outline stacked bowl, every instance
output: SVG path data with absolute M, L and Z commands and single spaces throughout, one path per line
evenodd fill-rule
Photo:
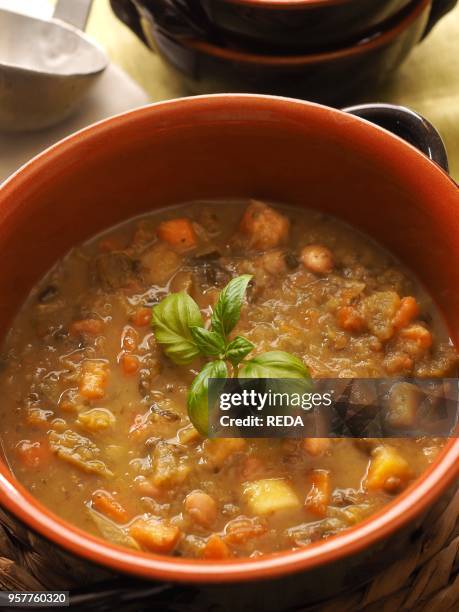
M 342 104 L 354 100 L 393 72 L 442 17 L 456 5 L 457 0 L 110 0 L 113 10 L 151 49 L 159 53 L 166 63 L 183 76 L 191 93 L 209 93 L 239 91 L 285 95 L 330 104 Z

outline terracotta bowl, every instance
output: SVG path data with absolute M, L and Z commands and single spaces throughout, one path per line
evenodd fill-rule
M 219 45 L 209 41 L 202 35 L 193 37 L 178 34 L 176 28 L 158 20 L 151 11 L 146 9 L 142 0 L 138 4 L 139 14 L 129 9 L 126 0 L 122 0 L 123 10 L 117 13 L 151 48 L 159 53 L 166 63 L 183 78 L 191 93 L 248 92 L 293 96 L 328 104 L 339 105 L 350 103 L 397 69 L 413 48 L 433 26 L 440 14 L 437 9 L 444 0 L 416 0 L 400 19 L 369 39 L 364 39 L 357 44 L 332 51 L 299 55 L 277 55 L 257 54 Z M 112 6 L 119 8 L 119 0 L 112 0 Z
M 405 141 L 357 116 L 329 108 L 290 99 L 243 95 L 224 95 L 183 99 L 145 107 L 96 124 L 60 142 L 28 163 L 0 187 L 0 339 L 6 334 L 15 315 L 32 286 L 70 248 L 110 225 L 156 208 L 202 198 L 264 198 L 331 213 L 374 237 L 416 272 L 444 313 L 453 340 L 459 344 L 459 189 L 439 165 L 447 164 L 441 140 L 430 125 L 418 116 L 402 109 L 383 106 L 354 108 L 353 112 L 400 131 L 430 155 L 437 164 Z M 0 503 L 10 517 L 11 529 L 34 545 L 44 541 L 58 563 L 76 573 L 84 559 L 91 577 L 121 572 L 168 583 L 160 588 L 172 590 L 165 601 L 184 596 L 184 591 L 166 585 L 186 582 L 186 602 L 194 601 L 197 610 L 213 609 L 254 610 L 279 610 L 325 598 L 370 579 L 376 572 L 402 554 L 416 532 L 429 524 L 429 509 L 444 502 L 458 483 L 459 439 L 450 439 L 434 465 L 382 511 L 343 533 L 295 552 L 282 552 L 258 558 L 215 562 L 161 556 L 122 549 L 73 527 L 37 502 L 11 474 L 5 462 L 0 463 Z M 139 598 L 152 584 L 138 583 L 135 587 Z

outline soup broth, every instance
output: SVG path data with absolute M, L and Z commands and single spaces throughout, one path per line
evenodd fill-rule
M 187 393 L 204 360 L 183 366 L 175 365 L 164 353 L 151 328 L 151 308 L 171 292 L 186 291 L 197 301 L 205 321 L 209 322 L 218 294 L 231 278 L 243 274 L 254 275 L 234 335 L 242 335 L 254 344 L 254 354 L 276 349 L 292 353 L 305 363 L 314 377 L 443 377 L 455 372 L 458 357 L 433 303 L 413 276 L 388 253 L 354 229 L 317 212 L 250 201 L 246 202 L 197 202 L 132 219 L 72 250 L 34 289 L 18 315 L 3 348 L 0 374 L 2 442 L 11 470 L 35 497 L 63 518 L 89 532 L 119 544 L 151 552 L 212 559 L 257 555 L 304 546 L 350 527 L 384 506 L 426 469 L 444 443 L 439 439 L 204 439 L 191 424 L 187 412 Z

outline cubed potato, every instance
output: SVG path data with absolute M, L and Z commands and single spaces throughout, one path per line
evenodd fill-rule
M 384 490 L 387 492 L 395 492 L 404 487 L 413 476 L 413 472 L 408 463 L 401 455 L 397 449 L 388 445 L 378 446 L 373 452 L 373 455 L 370 463 L 365 483 L 367 490 Z
M 105 396 L 106 387 L 108 383 L 108 367 L 106 363 L 101 361 L 92 361 L 88 360 L 83 365 L 83 369 L 79 387 L 80 394 L 84 397 L 91 400 L 100 399 Z
M 110 410 L 103 408 L 94 408 L 80 413 L 77 419 L 77 423 L 84 429 L 90 432 L 94 432 L 101 431 L 112 428 L 116 424 L 116 419 Z
M 418 408 L 422 397 L 422 392 L 413 384 L 406 382 L 401 382 L 394 385 L 390 392 L 387 413 L 385 417 L 386 421 L 390 427 L 401 429 L 408 429 L 413 427 L 416 422 Z
M 229 457 L 236 453 L 243 451 L 247 444 L 245 440 L 241 438 L 220 438 L 218 439 L 206 440 L 204 447 L 204 451 L 209 463 L 218 468 L 221 468 Z
M 182 260 L 181 256 L 174 251 L 166 243 L 159 242 L 143 253 L 140 259 L 143 270 L 143 275 L 146 281 L 155 284 L 162 285 L 169 281 L 172 276 L 180 266 Z
M 264 479 L 244 484 L 243 495 L 251 512 L 257 515 L 267 515 L 275 512 L 293 510 L 298 509 L 301 504 L 296 494 L 291 486 L 283 479 Z
M 364 299 L 362 305 L 362 312 L 363 318 L 370 332 L 380 340 L 384 342 L 388 340 L 393 336 L 395 329 L 394 330 L 393 320 L 400 306 L 401 301 L 399 295 L 394 291 L 377 291 Z

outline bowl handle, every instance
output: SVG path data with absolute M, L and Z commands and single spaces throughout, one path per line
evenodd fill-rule
M 345 108 L 343 110 L 377 125 L 400 137 L 418 149 L 448 173 L 449 169 L 446 148 L 439 133 L 430 122 L 420 115 L 405 107 L 386 104 L 364 104 Z
M 110 3 L 112 10 L 118 18 L 122 22 L 135 33 L 135 34 L 145 45 L 149 46 L 142 28 L 138 12 L 134 4 L 129 0 L 110 0 Z
M 427 36 L 440 19 L 453 9 L 457 5 L 457 0 L 433 0 L 426 28 L 422 36 L 422 40 Z
M 190 7 L 184 0 L 144 0 L 140 2 L 133 0 L 110 0 L 111 8 L 118 18 L 122 21 L 151 49 L 142 27 L 142 19 L 151 22 L 156 29 L 164 31 L 165 36 L 172 34 L 176 38 L 201 37 L 216 39 L 212 28 L 199 4 Z

